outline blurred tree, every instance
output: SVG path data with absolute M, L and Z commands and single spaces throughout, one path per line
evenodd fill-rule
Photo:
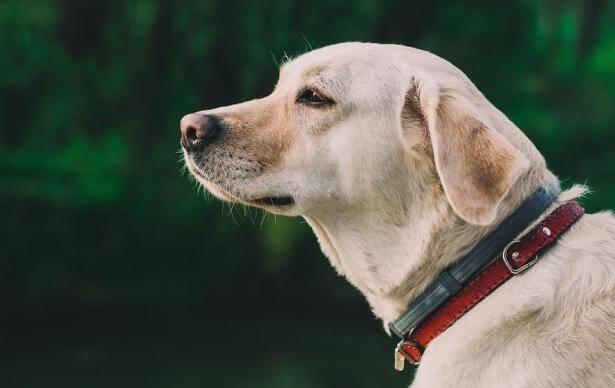
M 0 308 L 37 308 L 42 305 L 149 305 L 159 308 L 180 303 L 213 307 L 222 301 L 245 302 L 247 298 L 283 303 L 294 300 L 347 308 L 364 305 L 360 298 L 334 275 L 302 220 L 265 217 L 254 211 L 225 206 L 196 194 L 188 178 L 179 174 L 177 121 L 184 113 L 268 94 L 276 80 L 276 62 L 314 48 L 349 39 L 407 44 L 430 50 L 450 60 L 469 75 L 481 90 L 534 140 L 567 185 L 573 181 L 588 182 L 597 192 L 587 200 L 590 211 L 615 205 L 615 142 L 613 101 L 615 96 L 615 6 L 606 0 L 529 2 L 521 0 L 501 4 L 485 0 L 462 2 L 316 0 L 310 3 L 278 0 L 251 2 L 243 0 L 173 2 L 142 0 L 127 2 L 42 0 L 0 3 L 0 191 L 2 251 L 0 255 Z

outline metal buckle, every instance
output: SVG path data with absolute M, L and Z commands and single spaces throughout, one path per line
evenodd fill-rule
M 508 252 L 511 247 L 516 244 L 521 242 L 518 240 L 514 240 L 508 244 L 503 250 L 502 255 L 502 259 L 507 268 L 511 274 L 515 275 L 523 272 L 536 263 L 537 259 L 538 259 L 538 255 L 534 255 L 534 257 L 530 260 L 520 267 L 515 269 L 511 264 L 508 258 Z M 516 252 L 513 252 L 513 259 L 514 261 L 514 256 Z
M 401 340 L 397 345 L 394 351 L 394 369 L 397 371 L 403 372 L 406 359 L 406 356 L 404 351 L 402 350 L 401 346 L 405 340 Z
M 397 345 L 394 352 L 395 363 L 394 364 L 394 369 L 398 371 L 403 371 L 405 362 L 406 361 L 411 365 L 416 366 L 421 362 L 414 361 L 414 359 L 403 350 L 402 346 L 405 341 L 410 343 L 419 349 L 422 348 L 416 342 L 408 337 L 408 339 L 402 339 Z

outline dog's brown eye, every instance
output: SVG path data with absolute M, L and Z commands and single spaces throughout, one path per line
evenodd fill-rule
M 296 102 L 300 103 L 305 104 L 313 106 L 318 106 L 333 105 L 334 101 L 326 97 L 316 90 L 307 88 L 299 92 Z

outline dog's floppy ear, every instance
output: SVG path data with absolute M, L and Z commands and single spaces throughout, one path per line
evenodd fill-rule
M 435 166 L 448 201 L 455 212 L 463 219 L 473 224 L 488 225 L 495 220 L 497 207 L 521 173 L 528 168 L 529 162 L 505 137 L 482 120 L 477 107 L 462 95 L 451 90 L 443 90 L 433 84 L 418 84 L 414 79 L 407 94 L 402 114 L 402 120 L 410 120 L 422 127 L 431 144 Z

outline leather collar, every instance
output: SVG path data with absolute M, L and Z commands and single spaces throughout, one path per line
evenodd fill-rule
M 395 369 L 402 370 L 405 359 L 414 364 L 419 362 L 426 347 L 434 338 L 449 327 L 469 310 L 512 276 L 523 271 L 536 262 L 539 253 L 550 246 L 584 213 L 584 209 L 575 201 L 569 201 L 559 207 L 525 235 L 517 240 L 515 238 L 544 212 L 559 194 L 559 189 L 548 190 L 540 188 L 510 216 L 503 221 L 499 226 L 452 266 L 443 271 L 428 289 L 411 303 L 407 311 L 389 325 L 391 331 L 402 339 L 395 351 Z

